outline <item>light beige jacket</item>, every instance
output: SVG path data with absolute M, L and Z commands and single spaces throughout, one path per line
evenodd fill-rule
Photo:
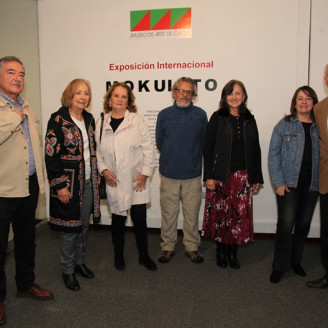
M 25 197 L 29 195 L 29 158 L 28 143 L 21 126 L 21 117 L 16 113 L 12 112 L 14 106 L 0 96 L 0 197 Z M 29 128 L 33 150 L 40 192 L 44 194 L 44 174 L 42 157 L 41 153 L 40 132 L 40 127 L 32 107 L 24 99 L 23 112 L 28 116 Z
M 314 110 L 315 119 L 317 127 L 320 137 L 320 147 L 319 170 L 319 191 L 322 195 L 328 193 L 328 97 L 315 105 Z

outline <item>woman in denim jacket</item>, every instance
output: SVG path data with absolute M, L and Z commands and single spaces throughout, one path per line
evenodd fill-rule
M 306 276 L 305 272 L 300 264 L 304 248 L 305 241 L 309 231 L 312 217 L 318 196 L 318 172 L 319 150 L 319 136 L 314 122 L 313 107 L 318 101 L 315 91 L 306 85 L 296 90 L 292 99 L 290 109 L 290 114 L 280 120 L 274 128 L 271 139 L 268 158 L 269 170 L 274 188 L 277 195 L 278 217 L 273 268 L 270 278 L 271 283 L 278 283 L 285 272 L 292 268 L 297 275 Z

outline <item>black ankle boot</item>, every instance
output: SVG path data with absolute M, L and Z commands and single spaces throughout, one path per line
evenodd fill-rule
M 63 273 L 62 275 L 63 277 L 64 282 L 66 287 L 71 290 L 76 291 L 80 290 L 80 286 L 79 283 L 76 278 L 74 273 L 68 274 Z
M 217 243 L 216 255 L 217 259 L 217 265 L 222 268 L 226 268 L 227 266 L 226 248 L 226 245 L 222 243 L 218 242 Z
M 124 258 L 123 253 L 119 253 L 115 252 L 114 264 L 116 269 L 120 271 L 124 271 L 125 269 L 125 262 Z
M 273 270 L 270 276 L 270 282 L 275 284 L 279 282 L 283 274 L 283 272 L 279 271 Z
M 300 276 L 304 277 L 306 276 L 306 272 L 305 271 L 300 264 L 293 264 L 292 262 L 291 266 L 295 274 L 299 275 Z
M 228 245 L 227 248 L 227 257 L 230 267 L 232 267 L 234 269 L 238 269 L 240 268 L 240 264 L 237 258 L 237 251 L 238 245 Z
M 152 271 L 157 271 L 157 266 L 149 256 L 148 254 L 146 255 L 141 255 L 140 254 L 138 263 L 141 265 L 145 266 L 147 270 Z
M 93 271 L 88 268 L 85 264 L 78 264 L 80 265 L 75 265 L 74 271 L 82 276 L 82 277 L 92 279 L 90 278 L 94 278 L 95 275 L 94 275 Z

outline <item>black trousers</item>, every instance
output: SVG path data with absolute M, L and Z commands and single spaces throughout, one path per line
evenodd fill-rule
M 285 192 L 284 196 L 277 196 L 278 214 L 278 218 L 276 234 L 275 250 L 273 268 L 278 271 L 285 272 L 290 269 L 291 264 L 300 264 L 304 249 L 304 245 L 310 228 L 312 217 L 318 197 L 318 192 L 314 191 L 309 191 L 308 185 L 296 188 L 289 188 L 291 192 Z
M 321 223 L 320 228 L 320 243 L 322 260 L 325 270 L 326 270 L 325 277 L 328 281 L 328 193 L 326 194 L 320 194 L 320 219 Z
M 131 217 L 134 227 L 134 231 L 138 250 L 141 257 L 148 255 L 148 242 L 147 233 L 146 210 L 146 204 L 139 204 L 137 205 L 132 205 L 130 211 Z M 124 244 L 125 226 L 126 216 L 122 216 L 114 214 L 112 214 L 112 240 L 113 238 L 114 251 L 119 254 L 123 254 L 124 248 Z
M 37 205 L 39 192 L 39 187 L 36 174 L 29 177 L 29 191 L 30 195 L 26 197 L 8 198 L 4 197 L 0 197 L 0 302 L 4 301 L 6 294 L 6 276 L 4 271 L 10 224 L 11 222 L 14 235 L 15 251 L 16 273 L 15 277 L 17 289 L 25 290 L 33 286 L 35 277 L 34 273 L 35 261 L 35 213 Z

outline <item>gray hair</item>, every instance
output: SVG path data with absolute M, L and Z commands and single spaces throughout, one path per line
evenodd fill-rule
M 18 58 L 14 56 L 6 56 L 1 58 L 0 59 L 0 75 L 1 73 L 2 67 L 4 63 L 9 62 L 13 62 L 11 61 L 17 62 L 23 66 L 23 65 L 22 61 Z
M 177 85 L 180 83 L 178 82 L 186 82 L 192 84 L 193 88 L 193 94 L 192 99 L 196 98 L 198 94 L 197 93 L 197 86 L 195 82 L 192 78 L 186 77 L 182 77 L 180 78 L 174 82 L 172 89 L 172 96 L 174 100 L 174 91 L 177 89 Z

